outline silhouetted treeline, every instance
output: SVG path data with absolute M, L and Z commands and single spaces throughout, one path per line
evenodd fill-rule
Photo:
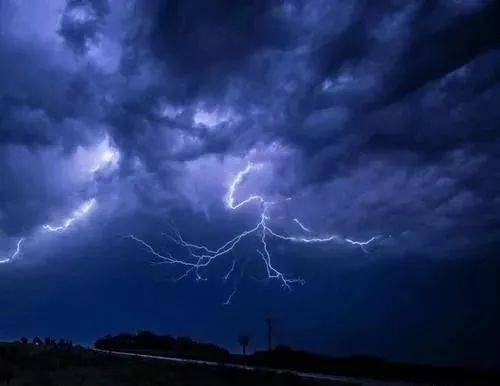
M 143 331 L 136 334 L 122 334 L 114 336 L 109 335 L 96 341 L 95 347 L 102 350 L 119 351 L 129 351 L 145 353 L 160 354 L 168 356 L 176 356 L 180 357 L 223 361 L 227 360 L 230 356 L 229 352 L 225 349 L 213 344 L 195 342 L 191 339 L 186 337 L 173 337 L 166 335 L 157 335 L 147 331 Z
M 43 340 L 39 337 L 37 336 L 33 338 L 32 343 L 33 345 L 37 346 L 52 347 L 65 348 L 69 349 L 73 346 L 73 342 L 71 340 L 59 339 L 58 342 L 55 338 L 51 337 L 45 337 Z M 29 344 L 29 342 L 28 338 L 24 337 L 23 336 L 20 340 L 21 345 L 22 344 Z
M 404 380 L 422 382 L 440 382 L 462 384 L 500 384 L 500 373 L 493 371 L 485 371 L 473 370 L 461 367 L 420 365 L 390 362 L 374 356 L 356 356 L 336 358 L 307 352 L 294 350 L 286 346 L 279 346 L 271 351 L 256 352 L 248 358 L 248 363 L 252 365 L 283 369 L 291 369 L 300 371 L 378 379 L 395 380 Z

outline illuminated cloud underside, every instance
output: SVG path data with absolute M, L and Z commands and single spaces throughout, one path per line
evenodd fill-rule
M 91 170 L 92 173 L 95 173 L 101 170 L 114 166 L 118 163 L 120 156 L 119 151 L 114 148 L 107 146 L 101 153 L 92 167 Z

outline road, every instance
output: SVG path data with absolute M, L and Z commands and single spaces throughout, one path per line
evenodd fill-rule
M 302 378 L 310 379 L 334 381 L 348 384 L 364 386 L 381 386 L 385 385 L 392 386 L 416 386 L 414 385 L 425 386 L 421 383 L 400 382 L 377 380 L 330 375 L 328 374 L 310 373 L 297 371 L 293 370 L 275 369 L 263 367 L 258 367 L 236 364 L 209 361 L 152 355 L 103 350 L 94 348 L 91 348 L 92 351 L 125 357 L 132 357 L 155 360 L 159 360 L 185 364 L 193 364 L 209 366 L 219 366 L 244 370 L 249 371 L 261 371 L 272 372 L 278 374 L 292 374 Z

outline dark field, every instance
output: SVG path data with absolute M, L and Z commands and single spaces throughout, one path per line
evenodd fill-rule
M 167 362 L 148 361 L 135 358 L 127 359 L 97 353 L 78 347 L 65 349 L 38 347 L 28 344 L 0 344 L 0 385 L 22 386 L 82 386 L 86 385 L 113 386 L 126 386 L 130 385 L 141 386 L 170 385 L 182 386 L 195 385 L 229 385 L 233 386 L 258 385 L 281 385 L 285 386 L 316 385 L 354 385 L 349 383 L 326 381 L 306 380 L 290 374 L 275 374 L 267 372 L 242 370 L 229 368 L 187 364 L 175 364 Z
M 500 385 L 500 372 L 481 370 L 454 366 L 435 366 L 423 364 L 401 363 L 389 361 L 379 357 L 362 355 L 343 357 L 332 357 L 304 351 L 296 350 L 290 347 L 279 345 L 271 350 L 257 351 L 249 355 L 235 355 L 223 348 L 214 344 L 197 342 L 187 337 L 175 337 L 167 335 L 158 335 L 148 331 L 140 331 L 135 334 L 125 333 L 114 336 L 109 335 L 96 341 L 95 346 L 101 350 L 110 351 L 201 360 L 251 366 L 260 369 L 291 370 L 297 372 L 330 375 L 333 379 L 350 380 L 378 380 L 379 384 L 384 384 L 392 382 L 451 385 Z

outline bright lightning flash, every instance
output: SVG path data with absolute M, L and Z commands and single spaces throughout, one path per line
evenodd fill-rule
M 293 220 L 302 230 L 306 232 L 311 233 L 311 230 L 300 222 L 300 220 L 296 218 L 293 219 Z
M 249 173 L 260 168 L 262 166 L 249 163 L 246 168 L 238 172 L 229 185 L 225 201 L 227 208 L 233 211 L 252 202 L 259 204 L 260 210 L 259 220 L 255 226 L 240 233 L 215 250 L 203 245 L 199 245 L 185 241 L 179 232 L 174 229 L 174 235 L 167 235 L 172 241 L 186 250 L 188 254 L 183 257 L 175 257 L 170 254 L 163 254 L 154 249 L 152 245 L 133 235 L 128 236 L 143 246 L 155 257 L 164 263 L 183 266 L 187 269 L 180 278 L 186 277 L 192 271 L 198 280 L 203 280 L 199 270 L 207 267 L 217 259 L 229 254 L 243 239 L 253 236 L 257 237 L 258 245 L 256 251 L 263 261 L 267 279 L 276 279 L 286 288 L 290 289 L 292 284 L 303 284 L 304 280 L 297 278 L 290 278 L 276 268 L 272 261 L 272 258 L 267 239 L 273 238 L 285 241 L 308 244 L 313 243 L 339 242 L 358 246 L 363 249 L 379 237 L 375 236 L 365 241 L 356 241 L 333 234 L 322 237 L 309 237 L 285 235 L 277 232 L 269 226 L 270 215 L 269 210 L 274 203 L 267 201 L 260 195 L 252 195 L 237 203 L 235 196 L 238 187 Z M 302 224 L 296 217 L 293 221 L 299 225 L 302 230 L 311 234 L 311 230 Z M 225 282 L 236 268 L 234 259 L 230 269 L 224 277 Z M 236 291 L 236 287 L 227 300 L 224 304 L 230 303 Z
M 245 169 L 237 173 L 230 185 L 228 191 L 225 201 L 228 208 L 233 209 L 237 209 L 242 206 L 250 202 L 255 201 L 265 204 L 265 200 L 259 195 L 252 195 L 247 198 L 239 203 L 235 203 L 235 199 L 234 196 L 236 192 L 238 185 L 242 183 L 246 175 L 248 174 L 253 170 L 258 170 L 261 166 L 257 164 L 249 163 Z
M 11 256 L 0 259 L 0 264 L 8 263 L 14 260 L 20 255 L 21 251 L 21 246 L 24 241 L 24 238 L 20 238 L 22 239 L 19 239 L 16 246 L 16 250 L 13 252 Z
M 63 220 L 60 225 L 43 224 L 42 228 L 46 231 L 51 232 L 61 232 L 65 231 L 73 225 L 77 221 L 85 216 L 96 206 L 97 202 L 95 198 L 91 198 L 80 205 L 70 216 Z M 94 173 L 115 166 L 118 162 L 120 158 L 120 153 L 116 148 L 110 147 L 107 138 L 106 141 L 100 145 L 100 150 L 104 145 L 104 148 L 96 159 L 94 163 L 90 168 L 90 172 Z M 0 258 L 0 264 L 8 263 L 14 260 L 21 252 L 21 244 L 24 242 L 25 238 L 20 238 L 17 244 L 17 248 L 10 257 Z
M 120 155 L 119 151 L 116 148 L 108 147 L 101 153 L 92 167 L 91 170 L 92 173 L 95 173 L 106 168 L 110 167 L 114 165 L 119 161 Z
M 73 212 L 71 216 L 64 220 L 61 225 L 55 226 L 48 224 L 43 225 L 43 229 L 52 232 L 58 232 L 67 230 L 74 222 L 80 219 L 90 212 L 96 204 L 95 198 L 86 201 L 82 204 Z

